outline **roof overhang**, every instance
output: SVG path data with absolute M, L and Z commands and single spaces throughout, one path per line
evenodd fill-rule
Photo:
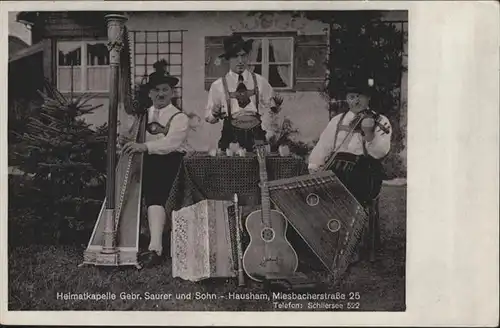
M 114 11 L 116 12 L 108 11 L 67 11 L 63 13 L 65 13 L 70 17 L 86 24 L 91 25 L 95 24 L 100 25 L 104 20 L 106 15 L 111 14 L 123 14 L 123 11 Z M 52 13 L 57 13 L 57 11 L 20 11 L 16 16 L 16 21 L 23 24 L 32 26 L 37 24 L 42 23 L 44 18 Z
M 9 64 L 10 64 L 19 60 L 25 58 L 43 51 L 44 47 L 44 45 L 43 41 L 42 41 L 38 43 L 21 50 L 12 55 L 9 59 Z
M 34 25 L 37 17 L 39 16 L 39 12 L 35 12 L 21 11 L 16 16 L 16 21 L 23 24 L 30 25 Z

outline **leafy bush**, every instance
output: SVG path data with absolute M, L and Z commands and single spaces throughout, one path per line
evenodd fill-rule
M 407 32 L 397 28 L 398 23 L 384 21 L 379 11 L 351 11 L 347 12 L 331 11 L 305 11 L 305 17 L 321 21 L 329 25 L 330 46 L 326 65 L 327 71 L 324 91 L 320 90 L 328 102 L 328 108 L 330 117 L 347 110 L 345 102 L 341 101 L 345 98 L 345 85 L 352 83 L 356 83 L 359 78 L 373 78 L 375 83 L 375 90 L 371 102 L 371 108 L 389 118 L 393 128 L 393 139 L 391 145 L 391 152 L 383 162 L 389 175 L 397 174 L 400 178 L 406 175 L 405 163 L 400 159 L 400 154 L 404 147 L 405 129 L 402 125 L 402 113 L 406 111 L 405 104 L 401 104 L 401 85 L 402 75 L 407 69 L 403 60 L 404 55 L 403 44 L 407 38 Z
M 405 166 L 399 154 L 394 152 L 390 152 L 383 160 L 382 163 L 386 177 L 384 178 L 387 180 L 398 178 L 406 178 L 406 171 Z
M 94 130 L 80 116 L 89 113 L 101 106 L 92 107 L 86 103 L 93 97 L 86 94 L 69 100 L 56 89 L 49 86 L 46 94 L 42 93 L 43 103 L 40 107 L 33 111 L 23 134 L 17 136 L 20 140 L 16 152 L 12 154 L 20 170 L 25 172 L 25 176 L 9 177 L 9 241 L 13 243 L 20 240 L 25 244 L 30 240 L 37 243 L 61 244 L 86 242 L 96 219 L 105 194 L 105 180 L 107 132 L 106 124 Z

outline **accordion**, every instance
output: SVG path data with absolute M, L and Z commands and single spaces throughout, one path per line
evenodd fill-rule
M 268 183 L 271 200 L 284 214 L 297 232 L 326 267 L 333 275 L 334 282 L 338 281 L 349 265 L 360 241 L 361 235 L 368 218 L 366 211 L 362 206 L 331 171 L 327 171 L 314 174 L 279 180 L 275 180 Z
M 210 278 L 231 278 L 237 276 L 236 221 L 234 214 L 234 206 L 231 201 L 211 200 L 204 200 L 190 206 L 172 212 L 171 250 L 172 260 L 172 276 L 195 282 Z

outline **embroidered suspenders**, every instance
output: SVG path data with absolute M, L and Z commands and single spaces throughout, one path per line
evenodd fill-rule
M 333 149 L 335 149 L 337 142 L 338 135 L 342 124 L 347 112 L 344 112 L 339 120 L 337 124 L 336 129 L 333 146 Z M 369 155 L 368 154 L 366 147 L 366 144 L 364 140 L 362 140 L 363 155 L 365 156 Z M 352 139 L 352 136 L 351 137 Z
M 344 112 L 338 122 L 336 128 L 335 136 L 334 139 L 333 148 L 336 152 L 336 146 L 339 132 L 340 128 L 340 127 L 347 113 L 348 112 Z
M 175 116 L 176 116 L 183 113 L 179 111 L 179 112 L 174 113 L 170 118 L 165 126 L 162 126 L 160 123 L 156 122 L 152 122 L 148 124 L 146 129 L 149 133 L 153 135 L 160 134 L 160 133 L 166 135 L 168 134 L 171 124 Z
M 225 96 L 226 97 L 227 109 L 228 118 L 230 119 L 232 118 L 231 113 L 231 99 L 228 87 L 227 80 L 226 76 L 223 76 L 222 79 Z M 258 115 L 259 113 L 259 102 L 260 98 L 259 95 L 259 91 L 256 74 L 252 72 L 251 74 L 254 84 L 255 105 L 257 112 Z
M 257 81 L 256 74 L 252 72 L 251 74 L 253 79 L 254 85 L 255 96 L 256 102 L 255 106 L 256 106 L 257 113 L 259 113 L 259 101 L 260 99 L 259 94 L 259 90 Z
M 223 86 L 225 94 L 227 105 L 227 110 L 228 118 L 230 121 L 232 117 L 231 114 L 231 100 L 228 89 L 227 81 L 226 76 L 223 76 L 222 80 L 223 82 Z

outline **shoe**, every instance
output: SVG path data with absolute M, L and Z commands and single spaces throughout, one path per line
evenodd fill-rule
M 141 255 L 141 260 L 140 260 L 144 267 L 146 267 L 146 268 L 155 266 L 161 263 L 162 261 L 162 256 L 160 255 L 155 251 L 147 251 Z

